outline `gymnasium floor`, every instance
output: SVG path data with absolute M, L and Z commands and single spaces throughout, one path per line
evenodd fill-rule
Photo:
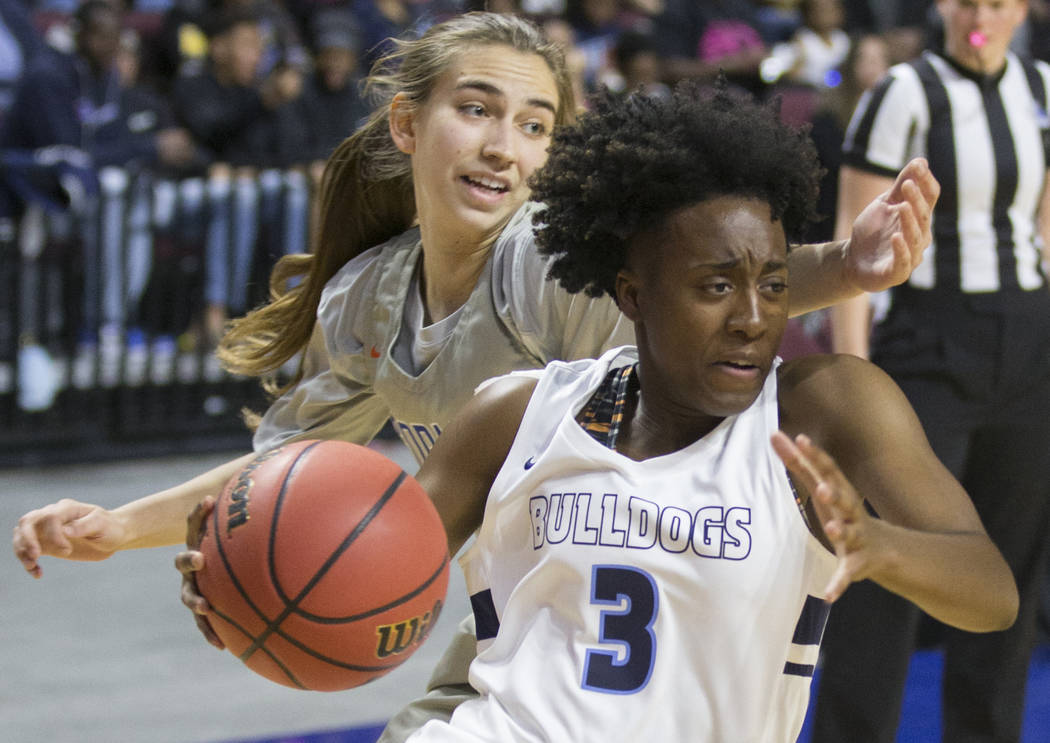
M 203 641 L 178 597 L 179 578 L 171 563 L 177 547 L 120 554 L 102 563 L 74 563 L 46 559 L 43 578 L 34 582 L 6 550 L 0 561 L 0 741 L 7 743 L 248 743 L 373 743 L 384 719 L 419 692 L 456 622 L 469 611 L 459 571 L 454 569 L 448 604 L 429 642 L 402 667 L 370 685 L 347 692 L 328 694 L 289 690 L 249 673 L 231 654 L 217 651 Z M 10 528 L 24 511 L 66 496 L 110 506 L 177 483 L 231 458 L 228 453 L 209 457 L 184 457 L 36 470 L 0 470 L 0 523 Z M 909 684 L 901 743 L 939 741 L 936 727 L 938 656 L 933 652 L 917 658 Z M 1050 650 L 1033 667 L 1024 743 L 1050 743 Z M 411 470 L 411 464 L 399 449 L 385 451 Z

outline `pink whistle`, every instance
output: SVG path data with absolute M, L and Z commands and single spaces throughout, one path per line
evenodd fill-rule
M 983 33 L 979 31 L 973 31 L 968 36 L 968 43 L 975 48 L 981 48 L 987 43 L 987 36 Z

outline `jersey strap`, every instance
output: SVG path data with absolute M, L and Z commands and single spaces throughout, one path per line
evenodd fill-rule
M 578 420 L 582 428 L 586 431 L 597 441 L 608 448 L 613 449 L 622 423 L 625 404 L 628 396 L 638 388 L 636 371 L 637 363 L 610 370 L 579 415 Z

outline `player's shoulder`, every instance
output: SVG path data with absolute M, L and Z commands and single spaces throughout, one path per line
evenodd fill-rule
M 419 228 L 413 228 L 379 245 L 367 249 L 345 263 L 325 284 L 320 301 L 320 308 L 323 313 L 326 306 L 333 304 L 344 304 L 355 300 L 371 302 L 379 300 L 369 293 L 374 292 L 380 275 L 386 265 L 399 260 L 405 260 L 419 245 Z
M 505 293 L 531 291 L 535 289 L 537 282 L 545 281 L 547 269 L 547 260 L 539 254 L 536 246 L 534 217 L 544 208 L 536 202 L 529 201 L 522 205 L 514 214 L 503 228 L 493 246 L 491 268 L 494 278 L 494 285 Z
M 903 399 L 896 385 L 884 371 L 871 362 L 849 354 L 815 354 L 786 362 L 778 368 L 778 400 L 782 425 L 787 429 L 814 430 L 818 428 L 830 431 L 845 426 L 851 427 L 860 419 L 869 420 L 890 408 L 894 409 Z

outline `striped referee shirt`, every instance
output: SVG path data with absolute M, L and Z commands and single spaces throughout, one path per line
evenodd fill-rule
M 1049 166 L 1047 96 L 1050 85 L 1050 65 L 1029 61 L 1008 53 L 1005 69 L 997 76 L 980 76 L 929 50 L 915 60 L 894 66 L 886 77 L 860 100 L 844 139 L 844 163 L 862 170 L 892 177 L 913 157 L 925 156 L 943 189 L 933 215 L 933 243 L 908 281 L 911 288 L 952 293 L 999 294 L 992 307 L 1005 301 L 1003 294 L 1039 289 L 1045 283 L 1039 267 L 1041 240 L 1037 224 L 1037 213 Z

